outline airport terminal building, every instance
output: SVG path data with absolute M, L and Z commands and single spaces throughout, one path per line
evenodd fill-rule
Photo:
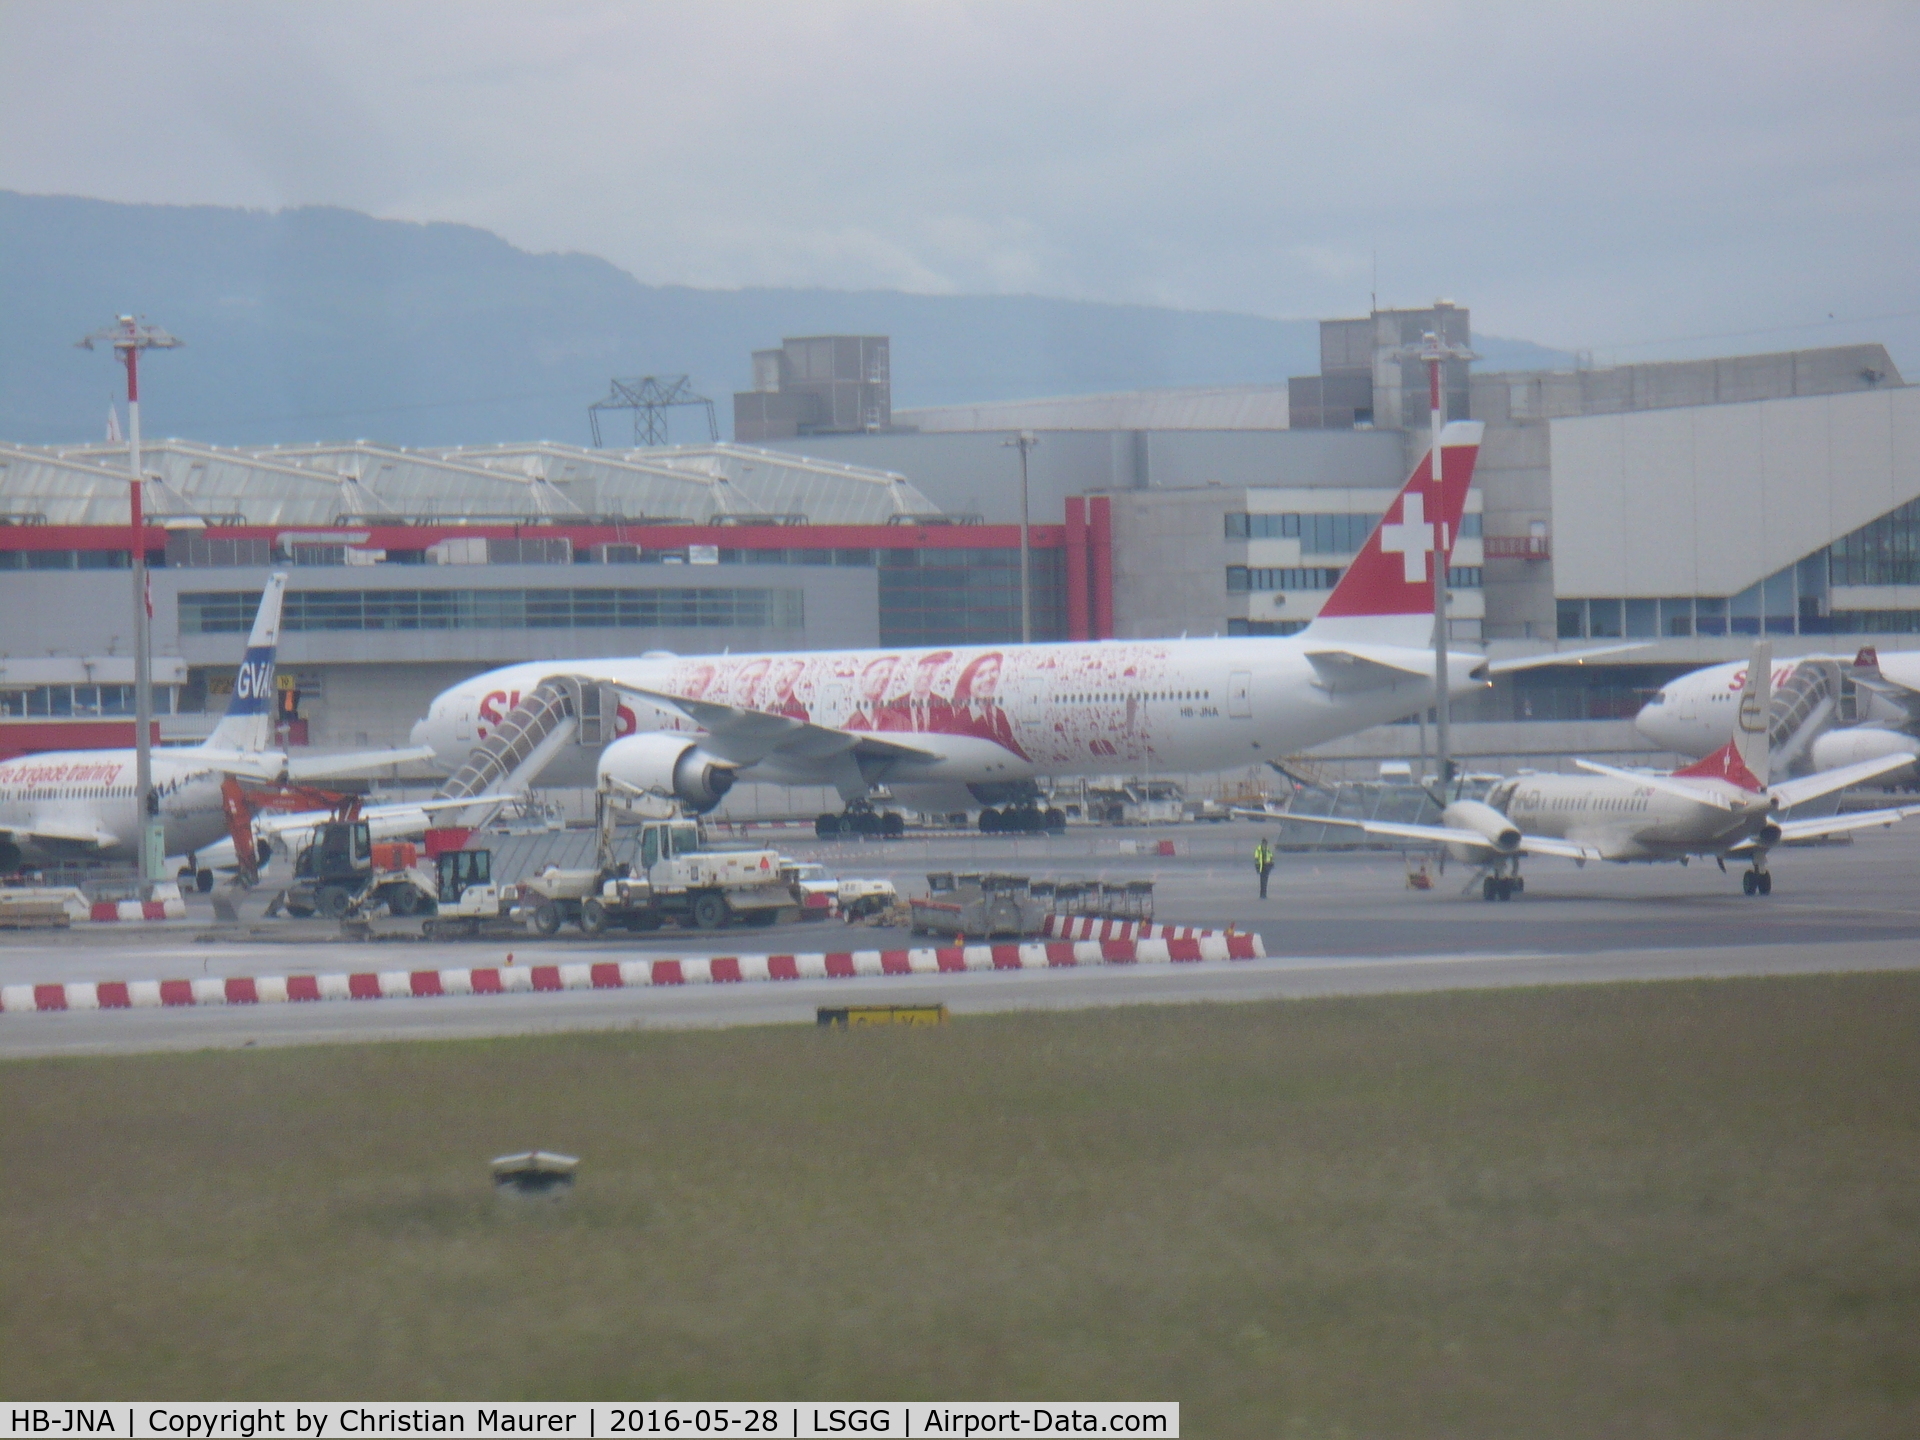
M 1322 323 L 1322 373 L 1281 386 L 1222 387 L 918 410 L 890 408 L 883 336 L 822 349 L 816 336 L 755 357 L 770 390 L 735 400 L 757 443 L 597 451 L 543 442 L 421 452 L 359 442 L 240 450 L 171 439 L 145 449 L 158 709 L 168 738 L 203 734 L 223 702 L 254 602 L 271 568 L 292 570 L 281 646 L 287 739 L 326 748 L 401 742 L 432 696 L 463 675 L 511 661 L 572 655 L 1001 642 L 1019 638 L 1019 462 L 1009 436 L 1029 430 L 1030 575 L 1035 639 L 1291 633 L 1309 622 L 1426 443 L 1425 384 L 1403 350 L 1426 329 L 1470 339 L 1466 310 L 1447 305 Z M 1646 647 L 1612 664 L 1532 670 L 1455 709 L 1462 751 L 1498 764 L 1558 754 L 1644 751 L 1628 722 L 1647 692 L 1681 670 L 1739 655 L 1761 633 L 1784 655 L 1892 643 L 1920 631 L 1920 400 L 1879 345 L 1565 372 L 1448 373 L 1447 408 L 1489 426 L 1451 576 L 1455 644 L 1526 654 L 1631 639 Z M 0 446 L 0 753 L 130 739 L 127 446 Z M 1408 724 L 1327 747 L 1354 762 L 1416 753 L 1420 727 Z M 834 401 L 833 357 L 851 357 L 846 406 Z

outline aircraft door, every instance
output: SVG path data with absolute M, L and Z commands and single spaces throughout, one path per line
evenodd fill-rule
M 1230 674 L 1227 688 L 1228 718 L 1251 718 L 1251 671 L 1237 671 Z
M 460 699 L 454 703 L 456 730 L 456 739 L 461 742 L 471 742 L 473 730 L 473 713 L 474 709 L 472 701 L 467 699 Z

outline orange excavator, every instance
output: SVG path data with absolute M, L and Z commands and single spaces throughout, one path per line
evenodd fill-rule
M 358 818 L 363 799 L 359 796 L 294 784 L 258 782 L 227 775 L 221 783 L 222 805 L 234 845 L 237 868 L 243 883 L 249 888 L 258 882 L 261 859 L 252 824 L 255 815 L 265 812 L 291 813 L 328 812 L 330 823 L 351 823 Z

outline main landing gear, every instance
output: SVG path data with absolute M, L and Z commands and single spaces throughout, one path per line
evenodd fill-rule
M 1755 866 L 1742 874 L 1742 891 L 1747 897 L 1771 895 L 1772 885 L 1770 872 L 1763 868 L 1756 862 Z
M 850 803 L 843 815 L 821 814 L 815 821 L 816 836 L 822 840 L 844 836 L 898 839 L 904 835 L 905 825 L 904 818 L 896 812 L 876 812 L 864 800 Z
M 1064 833 L 1066 822 L 1064 813 L 1056 808 L 1044 808 L 1036 804 L 1014 804 L 999 810 L 989 806 L 980 813 L 979 828 L 981 834 L 1013 834 Z
M 1490 903 L 1510 901 L 1514 895 L 1524 893 L 1525 886 L 1524 877 L 1520 874 L 1517 861 L 1499 861 L 1494 864 L 1482 878 L 1481 887 L 1483 900 Z

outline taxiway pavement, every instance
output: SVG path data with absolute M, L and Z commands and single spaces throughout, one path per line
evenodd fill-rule
M 1428 892 L 1408 888 L 1403 858 L 1383 852 L 1283 854 L 1264 903 L 1250 863 L 1254 840 L 1277 829 L 1246 823 L 1072 832 L 1060 838 L 940 836 L 893 841 L 820 842 L 788 833 L 776 842 L 796 857 L 821 860 L 841 874 L 890 876 L 905 894 L 923 889 L 927 870 L 999 870 L 1050 878 L 1154 879 L 1158 921 L 1257 930 L 1271 958 L 1246 962 L 473 997 L 197 1009 L 0 1015 L 0 1056 L 512 1034 L 608 1028 L 809 1022 L 817 1005 L 944 1000 L 956 1013 L 1139 1003 L 1179 1003 L 1507 985 L 1920 967 L 1920 825 L 1866 833 L 1853 844 L 1776 851 L 1772 896 L 1743 897 L 1734 869 L 1531 863 L 1526 895 L 1494 905 L 1459 892 L 1469 872 L 1455 865 Z M 159 925 L 88 925 L 66 932 L 0 932 L 0 984 L 298 974 L 500 964 L 510 950 L 519 964 L 626 957 L 883 948 L 913 943 L 905 933 L 829 922 L 720 933 L 427 943 L 393 923 L 394 938 L 350 942 L 324 922 L 258 921 L 261 895 L 236 926 L 220 926 L 198 896 L 190 920 Z M 1174 856 L 1149 853 L 1161 839 L 1174 841 Z

